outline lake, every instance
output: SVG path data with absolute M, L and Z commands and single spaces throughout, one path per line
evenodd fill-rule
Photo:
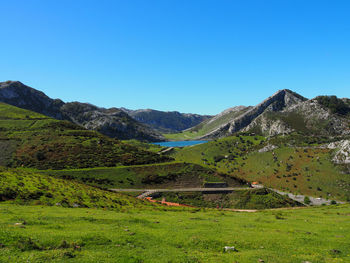
M 205 143 L 209 141 L 199 140 L 194 140 L 192 141 L 172 141 L 162 142 L 152 143 L 158 145 L 165 147 L 182 147 L 195 145 Z

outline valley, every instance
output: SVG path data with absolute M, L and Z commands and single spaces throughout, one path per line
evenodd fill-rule
M 330 97 L 319 97 L 309 100 L 289 90 L 279 91 L 256 106 L 233 107 L 215 116 L 158 112 L 150 110 L 104 109 L 88 104 L 74 102 L 68 103 L 50 99 L 46 95 L 17 82 L 2 82 L 0 89 L 0 252 L 0 262 L 10 260 L 14 262 L 29 258 L 34 262 L 159 262 L 334 262 L 348 260 L 348 221 L 350 194 L 349 100 Z M 223 246 L 235 246 L 237 252 L 223 253 Z M 139 132 L 141 126 L 150 131 L 146 137 Z M 160 123 L 154 120 L 168 116 L 168 120 Z M 108 125 L 97 126 L 93 123 L 104 123 L 108 119 Z M 155 144 L 165 138 L 172 141 Z M 116 117 L 124 119 L 122 125 Z M 158 134 L 152 139 L 149 134 Z M 331 239 L 331 246 L 325 241 Z

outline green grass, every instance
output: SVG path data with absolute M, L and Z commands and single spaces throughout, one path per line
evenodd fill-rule
M 178 210 L 158 211 L 134 209 L 124 213 L 120 212 L 96 209 L 29 206 L 18 206 L 10 204 L 0 204 L 0 262 L 142 262 L 146 263 L 181 262 L 237 262 L 244 263 L 259 262 L 259 259 L 269 262 L 287 263 L 314 262 L 323 263 L 350 262 L 350 233 L 350 205 L 273 211 L 265 211 L 253 213 L 242 213 L 223 211 Z M 223 253 L 223 246 L 235 246 L 238 252 Z M 14 225 L 25 221 L 25 225 Z
M 212 169 L 206 168 L 196 164 L 174 162 L 161 164 L 115 167 L 96 168 L 86 169 L 56 170 L 58 171 L 51 170 L 41 171 L 41 173 L 64 179 L 76 180 L 87 184 L 104 188 L 167 188 L 198 187 L 202 187 L 204 183 L 209 181 L 220 182 L 226 182 L 231 186 L 240 186 L 246 183 L 226 175 L 219 173 Z
M 1 133 L 0 140 L 0 165 L 16 167 L 20 166 L 44 169 L 81 168 L 104 166 L 129 165 L 162 162 L 170 159 L 156 153 L 147 151 L 135 146 L 123 143 L 117 140 L 106 137 L 94 131 L 88 131 L 81 127 L 66 121 L 60 121 L 26 110 L 2 103 L 0 103 L 0 129 Z
M 240 190 L 230 193 L 220 194 L 218 193 L 204 194 L 196 192 L 185 192 L 175 193 L 171 192 L 159 193 L 156 194 L 158 200 L 166 199 L 166 201 L 189 205 L 197 207 L 225 208 L 248 209 L 262 209 L 286 207 L 303 206 L 303 205 L 286 197 L 267 189 L 254 189 L 252 190 Z

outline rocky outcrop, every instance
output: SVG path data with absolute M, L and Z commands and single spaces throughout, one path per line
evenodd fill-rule
M 61 120 L 68 120 L 73 122 L 88 129 L 96 130 L 107 136 L 122 139 L 136 139 L 148 141 L 162 141 L 166 139 L 159 133 L 147 126 L 136 121 L 123 111 L 117 108 L 107 109 L 102 108 L 86 103 L 75 102 L 69 103 L 65 103 L 61 100 L 57 99 L 52 99 L 41 92 L 25 85 L 18 81 L 8 81 L 6 82 L 0 82 L 0 101 L 15 106 L 33 111 Z
M 342 141 L 330 143 L 328 146 L 329 149 L 335 149 L 335 150 L 332 161 L 335 163 L 340 164 L 350 164 L 350 141 L 348 140 L 340 140 Z

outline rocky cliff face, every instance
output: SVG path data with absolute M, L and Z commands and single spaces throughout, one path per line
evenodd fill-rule
M 130 110 L 123 108 L 121 109 L 126 112 L 133 118 L 139 122 L 143 123 L 150 126 L 154 129 L 160 132 L 165 133 L 174 133 L 182 131 L 192 127 L 208 119 L 213 116 L 204 115 L 192 114 L 181 113 L 176 111 L 167 112 L 148 109 L 134 110 Z
M 77 102 L 65 103 L 58 99 L 51 99 L 42 92 L 27 86 L 18 81 L 8 81 L 6 82 L 0 82 L 0 101 L 9 104 L 22 108 L 37 112 L 60 120 L 69 120 L 88 129 L 96 130 L 108 136 L 120 139 L 136 139 L 150 141 L 161 141 L 165 140 L 163 136 L 151 128 L 136 121 L 123 111 L 115 108 L 109 109 L 100 108 L 90 104 Z
M 92 130 L 96 130 L 107 136 L 122 139 L 137 139 L 147 141 L 161 141 L 165 140 L 163 136 L 154 130 L 145 125 L 142 124 L 131 118 L 128 114 L 121 110 L 116 108 L 110 109 L 99 108 L 91 104 L 76 102 L 75 102 L 65 104 L 60 108 L 64 115 L 69 117 L 73 122 L 83 126 L 88 129 Z

